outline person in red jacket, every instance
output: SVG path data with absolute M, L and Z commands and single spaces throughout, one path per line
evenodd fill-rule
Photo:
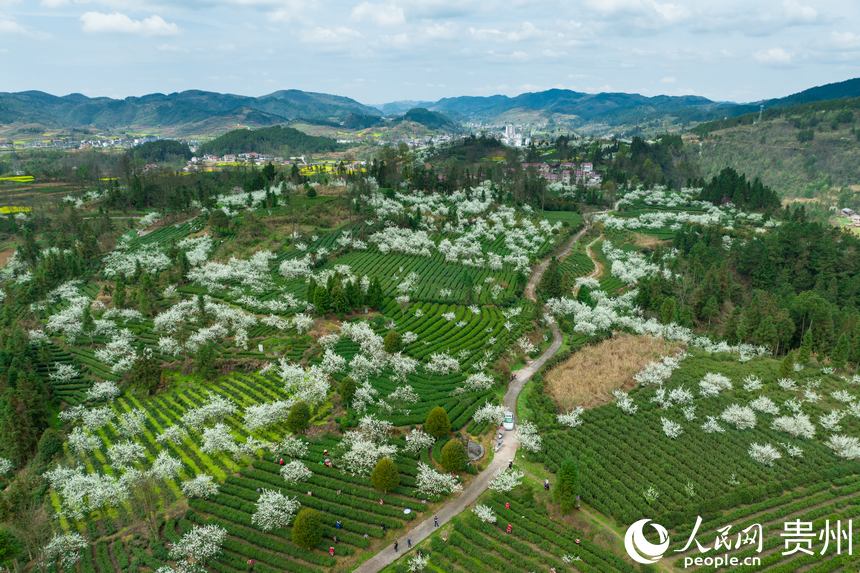
M 506 528 L 506 532 L 507 534 L 511 534 L 512 532 L 512 524 L 510 523 L 508 523 Z
M 329 555 L 333 557 L 335 553 L 335 550 L 334 546 L 330 546 L 329 549 Z

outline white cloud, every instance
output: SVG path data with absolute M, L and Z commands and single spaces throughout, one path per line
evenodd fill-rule
M 17 34 L 24 35 L 28 33 L 25 27 L 24 27 L 15 20 L 11 18 L 0 15 L 0 34 Z
M 124 14 L 117 12 L 112 13 L 86 12 L 81 17 L 82 26 L 84 31 L 90 33 L 104 33 L 102 32 L 133 34 L 148 36 L 164 36 L 178 34 L 179 30 L 178 25 L 165 21 L 160 15 L 153 15 L 140 20 L 136 20 Z
M 599 14 L 616 18 L 620 16 L 631 16 L 637 25 L 674 24 L 687 18 L 690 14 L 690 10 L 683 5 L 669 2 L 660 2 L 656 0 L 585 0 L 586 6 Z
M 763 64 L 775 66 L 785 66 L 791 64 L 793 60 L 793 56 L 790 52 L 780 47 L 774 47 L 756 52 L 754 55 L 756 61 Z
M 359 32 L 351 28 L 343 26 L 327 27 L 320 27 L 318 26 L 305 31 L 300 35 L 303 42 L 317 44 L 341 44 L 353 41 L 363 37 Z
M 405 24 L 405 15 L 403 9 L 399 6 L 393 3 L 373 3 L 365 1 L 356 5 L 351 12 L 351 16 L 353 20 L 365 22 L 371 22 L 379 26 L 395 26 Z
M 677 78 L 673 76 L 666 76 L 662 78 L 661 77 L 660 82 L 663 84 L 674 84 L 677 82 Z
M 783 5 L 783 13 L 787 24 L 808 24 L 817 22 L 819 18 L 818 12 L 814 7 L 801 4 L 795 0 L 784 0 Z
M 850 32 L 843 32 L 833 31 L 831 34 L 832 44 L 836 47 L 842 49 L 851 49 L 860 48 L 860 35 Z

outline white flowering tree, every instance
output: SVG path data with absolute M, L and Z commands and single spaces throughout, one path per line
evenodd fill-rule
M 572 428 L 577 427 L 583 423 L 582 416 L 584 412 L 584 408 L 580 407 L 575 407 L 566 413 L 557 415 L 557 420 L 559 424 Z
M 477 423 L 487 422 L 497 426 L 503 422 L 506 410 L 504 406 L 487 402 L 477 410 L 473 416 L 473 420 Z
M 256 509 L 251 519 L 252 524 L 264 531 L 268 531 L 285 527 L 289 524 L 293 517 L 300 507 L 299 503 L 295 498 L 291 498 L 277 491 L 267 490 L 263 490 L 256 504 Z
M 854 460 L 860 458 L 860 441 L 856 437 L 837 434 L 832 434 L 825 443 L 839 458 Z
M 172 547 L 169 554 L 171 558 L 194 570 L 203 566 L 221 553 L 223 543 L 227 535 L 227 530 L 218 525 L 210 524 L 211 525 L 195 526 L 185 534 Z
M 200 474 L 191 479 L 181 482 L 181 488 L 184 495 L 189 498 L 199 498 L 206 499 L 217 494 L 219 489 L 217 484 L 212 476 L 205 474 Z
M 177 477 L 182 468 L 182 464 L 180 460 L 170 455 L 169 450 L 161 450 L 149 470 L 149 475 L 164 480 L 173 479 Z
M 491 507 L 481 504 L 479 504 L 474 507 L 472 511 L 476 515 L 478 519 L 484 523 L 488 523 L 492 524 L 496 523 L 497 519 L 495 513 Z
M 764 444 L 756 443 L 752 443 L 749 448 L 748 453 L 751 458 L 758 463 L 770 467 L 779 459 L 783 456 L 776 447 L 768 443 Z
M 489 488 L 494 491 L 501 492 L 509 492 L 521 484 L 525 474 L 520 470 L 513 468 L 506 468 L 499 472 L 489 484 Z
M 47 564 L 53 564 L 58 563 L 62 566 L 64 570 L 71 570 L 80 560 L 82 551 L 88 547 L 88 543 L 86 539 L 78 533 L 67 533 L 65 534 L 58 534 L 53 537 L 42 550 L 42 559 Z
M 810 439 L 814 437 L 816 429 L 809 416 L 801 412 L 798 412 L 792 415 L 781 416 L 774 419 L 771 426 L 775 430 L 785 432 L 795 437 Z
M 439 472 L 423 462 L 418 462 L 418 471 L 416 483 L 418 491 L 426 495 L 434 497 L 445 495 L 461 490 L 463 488 L 455 476 Z
M 121 392 L 116 383 L 109 381 L 104 381 L 100 382 L 96 382 L 93 386 L 89 388 L 85 395 L 85 399 L 89 401 L 110 401 L 119 396 Z
M 406 435 L 405 440 L 406 444 L 404 449 L 407 453 L 416 454 L 431 447 L 435 442 L 435 438 L 421 429 L 414 428 Z
M 735 404 L 731 404 L 722 412 L 720 417 L 723 421 L 732 425 L 739 430 L 751 429 L 755 427 L 757 422 L 755 412 L 751 407 Z
M 7 458 L 0 457 L 0 476 L 4 476 L 12 471 L 14 467 L 13 463 Z
M 538 432 L 537 427 L 535 424 L 529 421 L 521 421 L 518 426 L 516 432 L 517 438 L 521 446 L 526 450 L 534 453 L 539 452 L 542 448 L 542 439 Z
M 280 472 L 281 477 L 288 483 L 292 484 L 307 480 L 313 475 L 312 471 L 303 463 L 298 460 L 292 460 L 281 467 Z

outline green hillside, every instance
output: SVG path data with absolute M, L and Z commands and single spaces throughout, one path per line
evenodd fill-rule
M 232 153 L 245 153 L 249 152 L 266 153 L 283 153 L 288 154 L 309 153 L 338 150 L 338 145 L 335 140 L 327 137 L 313 136 L 293 128 L 282 126 L 274 126 L 255 130 L 243 129 L 233 130 L 206 143 L 200 147 L 200 153 L 220 155 Z
M 811 197 L 828 188 L 860 184 L 860 104 L 860 98 L 806 104 L 785 108 L 765 110 L 760 121 L 758 113 L 701 125 L 693 131 L 702 138 L 698 156 L 702 172 L 707 177 L 714 175 L 727 166 L 732 166 L 749 177 L 757 177 L 784 196 L 795 197 Z

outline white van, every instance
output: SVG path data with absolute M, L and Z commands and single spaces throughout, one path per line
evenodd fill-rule
M 506 411 L 504 417 L 503 423 L 503 427 L 506 431 L 510 431 L 514 429 L 514 416 L 512 411 Z

